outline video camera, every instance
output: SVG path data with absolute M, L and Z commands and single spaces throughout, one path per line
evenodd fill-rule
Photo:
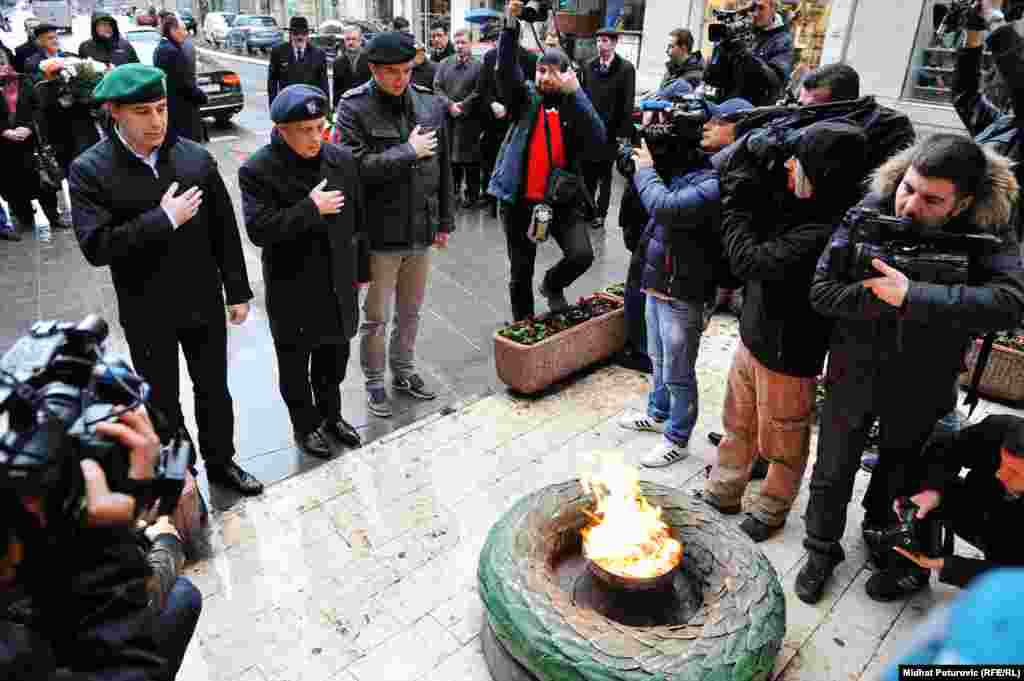
M 640 128 L 640 134 L 654 157 L 668 152 L 690 149 L 697 149 L 702 138 L 702 129 L 710 117 L 709 109 L 703 99 L 693 94 L 673 99 L 646 100 L 640 103 L 641 112 L 659 112 L 663 114 Z M 618 171 L 625 176 L 630 177 L 635 173 L 635 165 L 632 159 L 633 147 L 627 139 L 620 143 L 616 164 Z
M 531 23 L 540 23 L 547 22 L 552 8 L 550 0 L 532 0 L 526 2 L 518 18 L 523 21 Z
M 10 430 L 0 435 L 0 489 L 21 496 L 44 497 L 49 527 L 77 527 L 85 520 L 84 482 L 79 463 L 88 457 L 100 463 L 111 489 L 135 496 L 138 509 L 147 509 L 158 499 L 160 516 L 173 514 L 185 482 L 185 473 L 192 460 L 192 446 L 187 437 L 177 436 L 161 450 L 154 481 L 135 481 L 128 478 L 130 460 L 128 448 L 96 432 L 95 424 L 112 421 L 122 414 L 148 402 L 150 386 L 120 358 L 105 353 L 103 345 L 109 331 L 105 320 L 92 314 L 79 323 L 39 322 L 0 359 L 0 414 L 8 413 Z M 150 408 L 155 423 L 161 416 Z
M 901 271 L 912 281 L 942 284 L 964 284 L 968 282 L 971 255 L 990 251 L 1001 244 L 1001 239 L 991 234 L 979 233 L 956 234 L 924 226 L 910 220 L 883 215 L 874 210 L 854 206 L 848 211 L 843 221 L 849 232 L 849 242 L 833 249 L 831 260 L 831 276 L 855 282 L 881 275 L 870 263 L 876 258 Z
M 866 530 L 866 537 L 874 552 L 886 555 L 896 546 L 912 553 L 935 557 L 942 555 L 944 548 L 942 523 L 931 514 L 922 519 L 917 518 L 918 506 L 907 497 L 902 497 L 899 501 L 898 523 L 879 530 Z
M 973 11 L 976 0 L 951 0 L 948 7 L 938 4 L 933 8 L 934 15 L 933 20 L 936 27 L 934 39 L 939 39 L 950 33 L 958 32 L 965 24 L 969 15 Z
M 708 39 L 713 43 L 746 42 L 753 38 L 753 5 L 744 8 L 733 10 L 712 9 L 712 13 L 717 23 L 710 24 L 708 28 Z

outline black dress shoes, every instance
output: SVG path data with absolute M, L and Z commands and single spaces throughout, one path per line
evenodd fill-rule
M 343 445 L 353 448 L 361 446 L 361 438 L 356 429 L 343 418 L 339 416 L 335 421 L 326 423 L 324 427 L 329 433 L 337 438 Z
M 333 456 L 325 432 L 328 426 L 322 425 L 310 432 L 297 438 L 299 446 L 307 453 L 318 458 L 326 459 Z
M 211 483 L 231 489 L 245 496 L 252 496 L 261 494 L 265 488 L 261 482 L 233 461 L 223 464 L 214 465 L 208 463 L 206 467 L 207 477 Z

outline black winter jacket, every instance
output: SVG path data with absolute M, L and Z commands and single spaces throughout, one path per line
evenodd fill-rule
M 705 71 L 705 81 L 731 83 L 732 87 L 723 95 L 722 100 L 735 97 L 742 97 L 756 106 L 765 106 L 775 104 L 788 82 L 792 72 L 794 54 L 793 41 L 788 27 L 783 25 L 764 30 L 755 30 L 754 46 L 751 50 L 730 48 L 724 49 L 721 44 L 716 47 Z
M 1024 567 L 1024 545 L 1017 538 L 1024 521 L 1024 499 L 1008 497 L 1005 486 L 994 476 L 1001 463 L 1000 451 L 1008 429 L 1017 427 L 1021 419 L 1013 414 L 991 415 L 978 423 L 961 430 L 935 437 L 928 445 L 923 456 L 926 469 L 925 480 L 922 490 L 929 489 L 942 493 L 951 482 L 957 481 L 963 468 L 969 471 L 964 481 L 966 489 L 976 492 L 974 501 L 987 519 L 986 536 L 994 539 L 983 547 L 985 559 L 945 556 L 944 565 L 938 576 L 942 582 L 965 588 L 969 582 L 986 571 L 1000 567 Z M 941 501 L 937 510 L 941 515 L 944 511 Z
M 117 22 L 110 14 L 98 13 L 93 16 L 91 24 L 91 39 L 85 41 L 77 48 L 78 55 L 83 58 L 89 58 L 118 67 L 123 64 L 139 62 L 139 58 L 130 42 L 121 37 Z M 97 24 L 101 21 L 105 21 L 113 25 L 113 33 L 110 39 L 101 38 L 96 31 Z
M 160 149 L 156 166 L 159 176 L 122 143 L 117 132 L 82 154 L 72 163 L 69 180 L 74 226 L 84 257 L 93 266 L 110 266 L 117 297 L 121 326 L 138 334 L 168 334 L 179 328 L 201 326 L 224 318 L 224 304 L 241 304 L 252 297 L 233 205 L 214 158 L 203 147 L 187 139 L 168 138 Z M 195 216 L 175 230 L 159 202 L 173 182 L 179 183 L 178 193 L 196 185 L 204 192 L 201 207 Z
M 336 108 L 341 97 L 345 92 L 370 80 L 372 76 L 365 53 L 361 52 L 355 59 L 354 65 L 347 52 L 342 49 L 333 63 L 333 73 L 332 77 L 333 87 L 333 101 Z M 430 82 L 432 88 L 433 75 L 431 75 Z
M 682 63 L 678 64 L 671 61 L 666 62 L 665 66 L 666 70 L 658 89 L 664 88 L 676 80 L 683 79 L 695 90 L 703 81 L 705 66 L 704 58 L 699 50 L 690 54 Z
M 607 73 L 601 73 L 599 57 L 595 57 L 586 64 L 580 73 L 582 86 L 602 120 L 607 134 L 603 144 L 587 150 L 585 160 L 597 160 L 610 161 L 616 158 L 618 149 L 617 142 L 618 138 L 633 139 L 633 129 L 632 116 L 635 103 L 635 67 L 616 53 L 611 62 Z
M 166 76 L 168 115 L 168 134 L 200 142 L 205 141 L 205 133 L 199 113 L 199 107 L 207 103 L 209 97 L 197 86 L 195 69 L 182 46 L 167 38 L 163 38 L 154 53 L 153 60 L 154 65 L 164 71 Z
M 343 144 L 349 147 L 359 163 L 364 192 L 369 243 L 372 251 L 387 251 L 429 246 L 439 232 L 454 232 L 452 181 L 449 145 L 448 112 L 441 98 L 416 85 L 410 85 L 401 98 L 393 98 L 381 92 L 373 80 L 344 94 L 339 103 L 337 118 Z M 416 126 L 437 131 L 437 151 L 435 156 L 419 159 L 407 139 Z
M 357 239 L 366 225 L 357 163 L 348 148 L 327 144 L 323 145 L 319 159 L 309 160 L 298 157 L 275 130 L 271 142 L 253 154 L 238 171 L 246 229 L 252 242 L 261 248 L 268 314 L 275 343 L 309 345 L 347 341 L 355 334 L 359 319 L 357 304 Z M 346 204 L 338 215 L 321 216 L 308 193 L 324 179 L 328 179 L 327 190 L 341 190 Z
M 988 150 L 990 195 L 976 200 L 970 211 L 946 224 L 944 230 L 961 233 L 983 231 L 1000 237 L 1003 242 L 996 253 L 971 261 L 969 285 L 943 285 L 912 282 L 901 310 L 883 302 L 859 282 L 852 283 L 831 273 L 832 251 L 849 243 L 848 228 L 839 226 L 817 266 L 810 294 L 813 309 L 835 321 L 827 375 L 831 398 L 853 404 L 872 404 L 876 413 L 901 413 L 908 409 L 941 417 L 955 405 L 951 389 L 961 369 L 963 355 L 974 334 L 1016 327 L 1024 313 L 1024 275 L 1015 231 L 1008 225 L 1017 185 L 1008 160 Z M 894 195 L 909 165 L 913 148 L 895 156 L 877 169 L 872 184 L 872 194 L 862 203 L 885 214 L 894 215 Z

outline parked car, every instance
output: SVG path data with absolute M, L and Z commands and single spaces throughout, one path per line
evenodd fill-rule
M 193 35 L 196 35 L 197 31 L 197 22 L 192 10 L 188 9 L 178 10 L 178 15 L 184 24 L 187 31 Z
M 344 42 L 344 29 L 349 26 L 358 26 L 362 31 L 364 39 L 364 44 L 384 29 L 375 23 L 364 20 L 343 18 L 326 20 L 320 24 L 316 32 L 311 35 L 310 39 L 312 43 L 326 52 L 328 61 L 333 62 L 339 50 L 343 50 Z
M 238 73 L 225 67 L 215 59 L 197 50 L 197 86 L 207 94 L 208 100 L 206 104 L 200 107 L 200 115 L 204 117 L 212 117 L 221 125 L 226 125 L 232 117 L 240 112 L 244 105 L 244 96 L 240 77 Z M 161 38 L 160 32 L 152 28 L 143 27 L 128 29 L 121 35 L 131 43 L 142 63 L 152 65 L 154 52 Z
M 267 15 L 247 15 L 241 14 L 236 17 L 226 38 L 226 44 L 228 48 L 251 53 L 258 49 L 265 53 L 273 47 L 284 40 L 284 33 L 278 25 L 274 17 Z
M 206 40 L 213 44 L 218 49 L 226 42 L 227 36 L 236 17 L 235 13 L 223 12 L 212 12 L 207 14 L 204 22 L 203 29 Z

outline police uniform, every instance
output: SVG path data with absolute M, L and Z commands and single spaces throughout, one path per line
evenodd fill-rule
M 238 171 L 246 229 L 252 242 L 261 248 L 268 315 L 278 361 L 281 394 L 289 410 L 297 441 L 308 453 L 321 457 L 329 457 L 328 433 L 352 448 L 360 444 L 359 434 L 342 418 L 340 384 L 344 379 L 349 356 L 349 344 L 358 324 L 357 290 L 359 239 L 364 220 L 357 164 L 349 149 L 324 143 L 318 155 L 310 160 L 295 153 L 276 128 L 269 143 L 253 154 Z M 280 92 L 270 110 L 275 125 L 326 117 L 330 107 L 326 93 L 309 85 L 291 85 Z M 323 180 L 327 180 L 325 191 L 340 190 L 346 200 L 339 214 L 321 215 L 309 194 Z
M 168 422 L 160 434 L 165 440 L 184 428 L 179 398 L 179 345 L 183 350 L 194 386 L 199 444 L 209 479 L 247 494 L 260 494 L 263 485 L 233 462 L 234 411 L 227 383 L 227 340 L 224 305 L 245 304 L 252 296 L 232 202 L 213 158 L 201 145 L 186 139 L 169 136 L 147 157 L 140 156 L 114 127 L 113 134 L 79 155 L 71 164 L 69 180 L 74 226 L 84 257 L 94 266 L 109 266 L 117 295 L 119 316 L 135 367 L 152 387 L 151 403 Z M 167 98 L 163 71 L 143 64 L 126 64 L 108 73 L 93 92 L 96 101 L 129 104 L 149 103 Z M 178 183 L 180 193 L 194 186 L 202 190 L 202 205 L 192 218 L 177 226 L 160 202 L 172 183 Z
M 314 86 L 327 93 L 329 88 L 326 52 L 307 41 L 300 58 L 290 40 L 281 43 L 272 48 L 269 59 L 267 92 L 271 107 L 278 93 L 290 85 L 303 84 Z M 309 24 L 305 17 L 297 16 L 291 19 L 289 30 L 294 34 L 310 34 Z

